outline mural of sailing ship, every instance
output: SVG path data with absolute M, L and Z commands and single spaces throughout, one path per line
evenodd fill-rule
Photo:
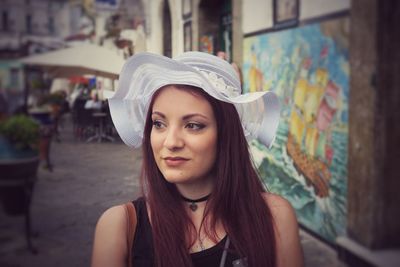
M 268 190 L 283 196 L 290 201 L 296 212 L 300 224 L 329 242 L 334 243 L 337 236 L 345 233 L 346 225 L 347 179 L 348 108 L 349 85 L 348 36 L 348 17 L 343 17 L 276 32 L 272 32 L 249 37 L 244 39 L 243 62 L 244 92 L 265 91 L 274 91 L 280 98 L 282 107 L 280 123 L 275 141 L 271 149 L 266 149 L 261 143 L 254 141 L 250 143 L 253 159 L 258 168 L 261 177 Z
M 332 161 L 334 151 L 330 143 L 331 139 L 330 125 L 337 110 L 338 97 L 340 96 L 340 88 L 331 80 L 329 80 L 329 75 L 326 69 L 318 68 L 315 74 L 315 84 L 310 83 L 307 76 L 311 63 L 311 58 L 306 58 L 303 62 L 299 77 L 296 84 L 293 97 L 294 100 L 290 117 L 290 126 L 286 146 L 288 154 L 294 161 L 294 165 L 298 171 L 304 175 L 307 185 L 313 187 L 316 195 L 320 197 L 325 197 L 329 196 L 329 182 L 331 178 L 331 174 L 329 167 Z M 326 51 L 322 51 L 322 58 Z M 323 50 L 327 50 L 326 46 Z

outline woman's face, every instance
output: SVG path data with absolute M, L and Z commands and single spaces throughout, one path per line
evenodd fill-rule
M 170 85 L 163 88 L 155 99 L 152 110 L 152 127 L 150 139 L 152 149 L 155 160 L 159 169 L 167 181 L 178 185 L 182 184 L 208 183 L 213 182 L 210 173 L 215 161 L 217 145 L 217 129 L 216 120 L 211 106 L 207 100 L 199 94 Z

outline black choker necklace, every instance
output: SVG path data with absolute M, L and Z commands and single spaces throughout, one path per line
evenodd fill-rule
M 190 199 L 185 197 L 181 195 L 181 197 L 185 202 L 189 202 L 190 203 L 189 207 L 193 212 L 197 210 L 198 207 L 196 203 L 202 202 L 208 200 L 209 196 L 210 198 L 211 193 L 201 198 L 197 199 Z

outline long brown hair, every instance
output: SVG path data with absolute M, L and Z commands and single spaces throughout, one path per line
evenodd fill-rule
M 265 190 L 250 158 L 249 147 L 243 132 L 239 116 L 234 105 L 214 99 L 201 89 L 189 86 L 176 85 L 176 87 L 203 97 L 211 104 L 217 124 L 218 137 L 216 162 L 213 169 L 215 180 L 215 186 L 206 206 L 205 217 L 209 216 L 209 223 L 205 223 L 205 230 L 211 239 L 215 240 L 215 231 L 217 222 L 221 222 L 225 229 L 235 250 L 242 258 L 247 256 L 248 266 L 276 266 L 275 238 L 274 234 L 273 219 L 269 208 L 266 204 L 262 194 Z M 166 181 L 157 167 L 153 154 L 150 141 L 152 126 L 151 113 L 154 101 L 161 89 L 153 96 L 146 119 L 143 142 L 142 188 L 150 209 L 156 267 L 187 267 L 192 265 L 188 244 L 193 243 L 193 237 L 194 226 L 184 208 L 178 191 L 175 185 Z

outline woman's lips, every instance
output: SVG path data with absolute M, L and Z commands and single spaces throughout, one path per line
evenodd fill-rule
M 166 161 L 167 166 L 174 167 L 180 166 L 181 165 L 188 161 L 188 159 L 180 157 L 167 157 L 165 158 L 164 159 L 165 163 Z

